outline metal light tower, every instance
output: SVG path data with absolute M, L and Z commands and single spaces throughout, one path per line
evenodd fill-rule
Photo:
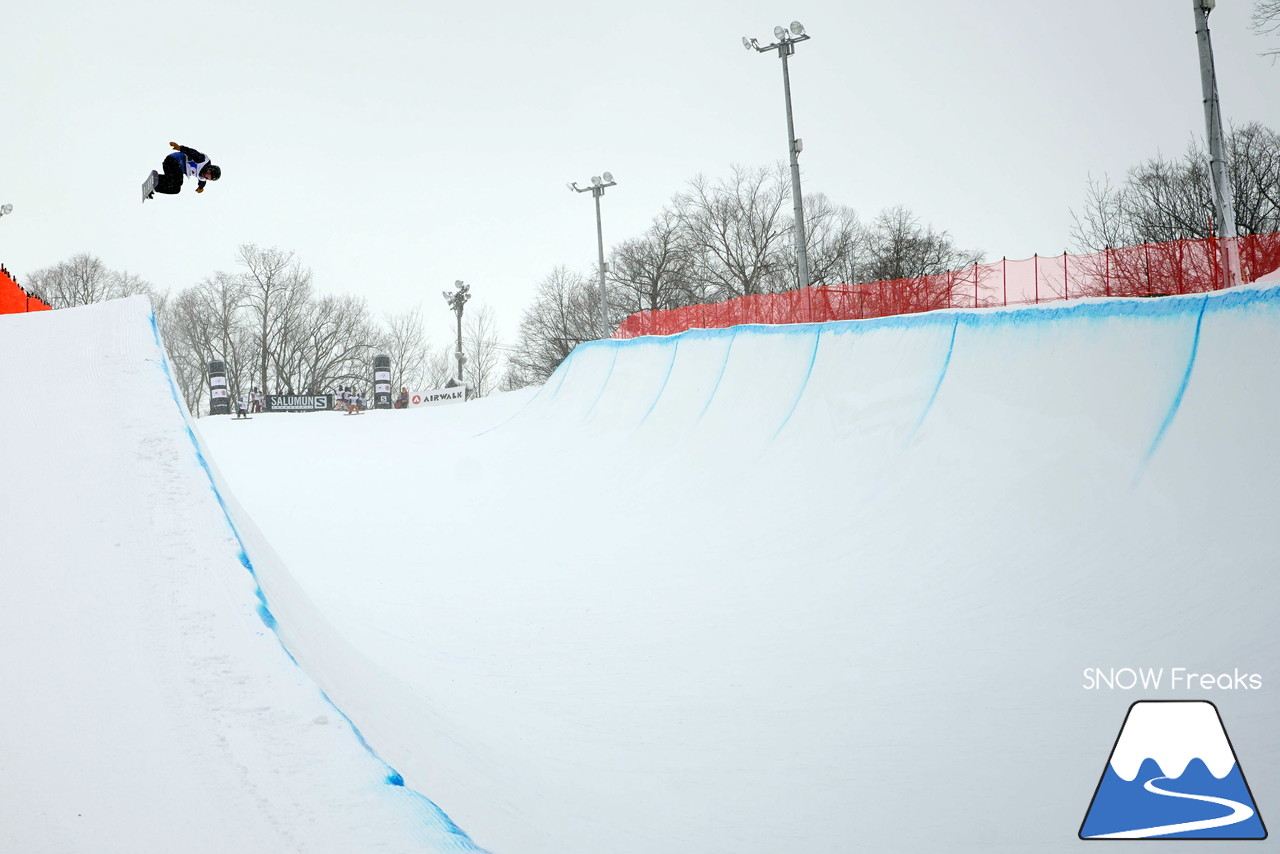
M 591 180 L 592 186 L 580 189 L 575 181 L 567 185 L 570 189 L 577 192 L 591 192 L 594 197 L 597 226 L 599 274 L 600 318 L 602 333 L 602 337 L 607 337 L 610 331 L 609 322 L 607 293 L 605 283 L 605 275 L 607 268 L 604 259 L 600 200 L 606 188 L 617 185 L 610 172 L 606 171 L 600 176 L 593 176 Z
M 1226 175 L 1221 116 L 1213 55 L 1208 26 L 1208 16 L 1215 6 L 1215 0 L 1193 0 L 1200 60 L 1204 111 L 1209 149 L 1213 199 L 1216 213 L 1216 230 L 1218 238 L 1223 238 L 1220 249 L 1228 287 L 1241 284 L 1240 266 L 1231 187 Z
M 458 383 L 464 387 L 463 368 L 466 358 L 463 351 L 462 328 L 462 319 L 465 303 L 470 299 L 469 286 L 460 280 L 455 280 L 456 291 L 441 292 L 445 299 L 455 313 L 457 320 L 457 336 L 455 356 L 458 364 Z
M 777 43 L 762 47 L 755 38 L 743 37 L 742 42 L 746 49 L 762 52 L 777 50 L 782 62 L 788 141 L 795 219 L 795 236 L 799 284 L 800 288 L 808 288 L 810 283 L 807 249 L 807 236 L 805 227 L 798 160 L 798 155 L 802 149 L 802 141 L 795 137 L 789 78 L 788 57 L 794 53 L 796 43 L 810 38 L 799 21 L 792 21 L 788 29 L 778 26 L 773 30 Z

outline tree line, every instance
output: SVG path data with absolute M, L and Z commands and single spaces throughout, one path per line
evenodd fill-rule
M 797 288 L 790 177 L 783 163 L 770 167 L 733 167 L 726 178 L 694 177 L 654 218 L 644 233 L 615 246 L 608 257 L 605 287 L 609 310 L 609 329 L 602 329 L 598 277 L 559 266 L 538 283 L 532 304 L 523 312 L 516 346 L 508 364 L 508 384 L 520 385 L 544 381 L 579 342 L 604 337 L 631 312 L 675 308 L 751 295 L 777 293 Z M 948 232 L 923 223 L 920 217 L 900 205 L 885 210 L 867 223 L 851 208 L 833 202 L 821 192 L 803 198 L 811 286 L 922 277 L 968 266 L 981 259 L 983 252 L 959 247 Z
M 610 329 L 632 312 L 716 302 L 751 294 L 777 293 L 797 287 L 789 175 L 782 163 L 770 168 L 734 167 L 726 179 L 695 178 L 662 209 L 642 235 L 616 245 L 609 256 L 606 283 Z M 815 286 L 917 278 L 959 270 L 983 260 L 984 252 L 958 247 L 949 232 L 927 224 L 904 206 L 891 207 L 864 223 L 853 210 L 817 193 L 803 199 L 811 283 Z M 1213 211 L 1206 146 L 1196 141 L 1179 160 L 1158 156 L 1130 168 L 1120 184 L 1089 178 L 1085 205 L 1072 211 L 1074 250 L 1081 253 L 1210 235 Z M 598 276 L 559 266 L 538 283 L 533 301 L 523 314 L 506 381 L 513 386 L 544 381 L 578 343 L 608 334 L 600 325 Z M 1230 130 L 1225 141 L 1238 235 L 1280 231 L 1280 135 L 1255 121 Z M 967 289 L 973 285 L 957 278 L 950 288 Z
M 204 374 L 209 360 L 225 361 L 233 395 L 257 386 L 268 391 L 325 392 L 337 386 L 369 384 L 372 355 L 385 352 L 393 362 L 393 389 L 438 387 L 454 373 L 453 343 L 435 347 L 424 334 L 421 308 L 376 318 L 361 298 L 316 294 L 310 273 L 290 252 L 248 244 L 239 248 L 236 271 L 217 273 L 171 296 L 131 273 L 107 270 L 94 256 L 83 254 L 28 276 L 28 285 L 56 309 L 142 292 L 151 298 L 179 386 L 193 412 L 208 400 Z M 615 245 L 608 254 L 605 286 L 609 309 L 607 329 L 600 318 L 598 274 L 557 266 L 536 283 L 504 363 L 494 313 L 487 307 L 470 308 L 464 316 L 465 379 L 477 395 L 543 382 L 580 342 L 604 337 L 630 313 L 715 302 L 747 295 L 776 293 L 797 288 L 789 173 L 783 163 L 768 167 L 733 166 L 725 178 L 694 177 L 657 213 L 643 233 Z M 934 228 L 904 206 L 889 207 L 868 221 L 818 191 L 804 200 L 811 285 L 818 286 L 917 278 L 959 270 L 984 259 L 981 251 L 959 247 L 948 231 Z M 1196 141 L 1180 159 L 1154 157 L 1129 169 L 1121 182 L 1089 178 L 1084 206 L 1072 210 L 1074 251 L 1085 252 L 1209 235 L 1213 208 L 1205 145 Z M 1280 232 L 1280 135 L 1255 121 L 1228 132 L 1225 142 L 1238 234 Z M 972 287 L 958 278 L 955 288 Z
M 27 282 L 52 308 L 64 308 L 135 295 L 148 296 L 169 355 L 171 371 L 187 406 L 194 414 L 208 410 L 207 366 L 212 360 L 225 362 L 229 389 L 234 398 L 256 387 L 267 393 L 321 394 L 346 385 L 367 390 L 372 384 L 372 357 L 378 353 L 391 356 L 393 393 L 403 386 L 416 390 L 441 387 L 457 373 L 453 343 L 435 347 L 425 334 L 421 307 L 376 318 L 362 299 L 347 295 L 320 295 L 313 286 L 313 274 L 290 252 L 248 244 L 239 247 L 235 272 L 220 271 L 172 295 L 133 274 L 109 270 L 99 258 L 83 253 L 28 275 Z M 476 396 L 490 393 L 500 376 L 495 314 L 488 306 L 478 306 L 468 314 L 464 331 L 465 380 Z

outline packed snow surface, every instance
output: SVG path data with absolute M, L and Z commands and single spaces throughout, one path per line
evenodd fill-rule
M 24 402 L 6 423 L 4 597 L 0 597 L 0 851 L 491 851 L 497 854 L 814 851 L 1068 851 L 1132 701 L 1204 699 L 1216 704 L 1264 820 L 1280 799 L 1278 652 L 1280 425 L 1280 289 L 1259 288 L 1182 298 L 1100 301 L 806 326 L 748 327 L 580 346 L 543 387 L 457 405 L 397 411 L 186 418 L 144 301 L 0 319 L 0 386 Z M 1201 674 L 1257 673 L 1263 687 L 1098 687 L 1086 669 L 1177 668 Z

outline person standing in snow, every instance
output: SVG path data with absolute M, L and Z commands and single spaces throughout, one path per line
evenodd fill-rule
M 180 192 L 185 177 L 198 177 L 197 193 L 203 193 L 207 181 L 216 181 L 220 179 L 222 169 L 210 162 L 208 157 L 195 149 L 169 142 L 174 152 L 166 156 L 162 162 L 163 174 L 158 175 L 158 179 L 153 191 L 147 198 L 153 197 L 154 193 L 175 194 Z

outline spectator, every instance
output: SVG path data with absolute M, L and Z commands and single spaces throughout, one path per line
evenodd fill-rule
M 396 408 L 400 409 L 404 409 L 408 408 L 409 402 L 409 394 L 406 387 L 403 387 L 395 403 Z

